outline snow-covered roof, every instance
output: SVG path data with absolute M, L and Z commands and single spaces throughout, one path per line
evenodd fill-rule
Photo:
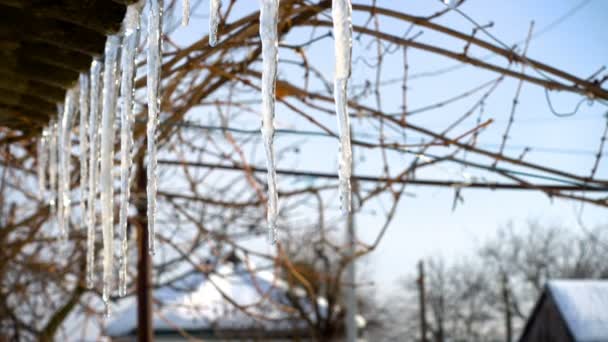
M 177 328 L 190 331 L 217 330 L 242 330 L 285 331 L 302 330 L 307 328 L 305 320 L 295 316 L 288 307 L 292 306 L 287 297 L 288 284 L 275 277 L 273 270 L 256 270 L 252 272 L 241 264 L 237 266 L 230 264 L 221 266 L 208 276 L 198 272 L 190 274 L 169 286 L 154 290 L 155 306 L 153 324 L 155 331 L 173 331 Z M 124 309 L 118 311 L 108 325 L 106 331 L 107 335 L 114 337 L 128 335 L 135 331 L 137 324 L 135 298 L 127 298 L 125 303 L 121 305 Z M 312 305 L 303 293 L 299 293 L 300 305 L 312 312 Z M 321 316 L 327 313 L 327 305 L 325 299 L 318 299 L 317 303 Z M 230 298 L 233 304 L 226 300 L 224 295 Z M 234 303 L 242 307 L 237 308 Z M 362 316 L 359 321 L 364 322 Z
M 583 342 L 593 342 L 608 341 L 608 281 L 594 280 L 554 280 L 548 282 L 547 287 L 551 294 L 576 341 Z

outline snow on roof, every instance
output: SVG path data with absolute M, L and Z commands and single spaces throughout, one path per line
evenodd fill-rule
M 556 280 L 548 282 L 548 288 L 570 330 L 574 336 L 576 341 L 585 342 L 591 342 L 608 341 L 608 281 L 592 280 Z
M 154 291 L 155 306 L 153 321 L 154 331 L 173 331 L 177 328 L 187 330 L 257 329 L 270 330 L 284 330 L 303 329 L 307 327 L 304 319 L 295 317 L 284 306 L 292 307 L 287 296 L 288 285 L 283 281 L 275 277 L 273 270 L 256 270 L 252 272 L 242 265 L 236 266 L 229 264 L 220 266 L 217 270 L 208 276 L 201 273 L 192 273 L 168 286 Z M 119 311 L 108 325 L 106 331 L 108 336 L 122 336 L 130 334 L 136 329 L 137 324 L 135 298 L 127 298 Z M 294 292 L 301 298 L 300 305 L 312 312 L 312 306 L 303 293 Z M 327 313 L 327 302 L 320 298 L 317 302 L 321 316 Z M 235 307 L 234 303 L 245 308 L 246 313 Z M 235 302 L 231 303 L 224 298 L 223 293 Z

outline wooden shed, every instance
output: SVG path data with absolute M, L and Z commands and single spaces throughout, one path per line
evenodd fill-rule
M 100 57 L 103 53 L 106 36 L 119 32 L 128 5 L 137 0 L 0 0 L 0 126 L 8 127 L 26 132 L 39 131 L 56 112 L 56 104 L 64 100 L 65 90 L 75 85 L 81 72 L 88 72 L 93 57 Z
M 548 282 L 529 319 L 519 340 L 521 342 L 597 342 L 608 341 L 608 281 L 594 280 L 556 280 Z

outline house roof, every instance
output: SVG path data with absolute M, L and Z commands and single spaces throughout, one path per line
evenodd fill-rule
M 250 331 L 262 331 L 274 336 L 279 332 L 291 333 L 295 331 L 307 331 L 307 324 L 303 318 L 294 316 L 287 308 L 290 304 L 288 297 L 288 285 L 276 277 L 272 270 L 252 270 L 241 264 L 220 265 L 217 270 L 208 275 L 198 272 L 190 274 L 170 286 L 162 287 L 154 292 L 155 306 L 153 321 L 155 333 L 160 334 L 182 330 L 198 333 L 213 331 L 236 332 L 245 330 Z M 108 324 L 106 332 L 110 337 L 128 336 L 134 334 L 137 326 L 137 319 L 135 298 L 127 298 L 123 307 Z M 300 305 L 312 312 L 312 305 L 303 292 L 294 294 L 300 298 Z M 324 299 L 317 299 L 320 315 L 326 315 L 328 305 Z M 360 326 L 365 324 L 363 318 L 359 317 Z M 233 302 L 229 302 L 223 295 L 228 296 Z M 237 308 L 235 304 L 242 307 Z
M 119 32 L 127 6 L 137 0 L 68 0 L 50 1 L 28 0 L 9 0 L 0 2 L 0 126 L 6 126 L 24 131 L 36 130 L 46 124 L 50 118 L 56 114 L 55 103 L 64 101 L 65 91 L 76 83 L 80 72 L 88 72 L 93 57 L 102 55 L 107 35 Z
M 547 283 L 546 291 L 549 291 L 569 329 L 576 341 L 587 342 L 591 342 L 608 341 L 608 281 L 594 280 L 554 280 Z

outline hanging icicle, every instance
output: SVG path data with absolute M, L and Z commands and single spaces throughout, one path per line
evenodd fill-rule
M 50 189 L 49 194 L 49 199 L 50 211 L 53 216 L 56 213 L 57 199 L 57 145 L 58 133 L 58 128 L 57 121 L 51 120 L 49 127 L 49 185 Z
M 459 1 L 457 0 L 444 0 L 444 3 L 451 9 L 455 8 L 458 5 Z
M 48 161 L 48 153 L 49 153 L 47 144 L 48 142 L 48 128 L 44 128 L 40 137 L 38 141 L 37 150 L 37 173 L 38 177 L 39 197 L 40 200 L 44 200 L 46 189 L 46 169 Z
M 109 315 L 109 298 L 113 282 L 113 247 L 114 239 L 113 184 L 114 134 L 115 136 L 114 126 L 117 98 L 117 60 L 120 44 L 120 40 L 119 36 L 114 35 L 108 37 L 105 49 L 105 57 L 103 81 L 103 102 L 101 124 L 101 151 L 100 166 L 101 216 L 102 223 L 103 243 L 103 289 L 102 294 L 103 300 L 106 305 L 106 315 Z
M 182 26 L 186 26 L 189 24 L 190 10 L 190 1 L 188 0 L 182 0 Z
M 352 154 L 350 132 L 350 123 L 348 111 L 347 94 L 347 86 L 351 71 L 352 27 L 351 17 L 352 13 L 352 6 L 350 0 L 333 0 L 332 6 L 333 28 L 334 32 L 335 52 L 334 96 L 340 141 L 339 156 L 339 191 L 341 203 L 341 208 L 344 213 L 348 213 L 351 209 L 351 185 L 350 181 L 352 170 Z
M 62 238 L 67 239 L 69 233 L 69 229 L 71 213 L 71 151 L 72 141 L 71 136 L 73 124 L 73 120 L 77 109 L 76 103 L 78 96 L 78 88 L 73 88 L 66 91 L 66 99 L 64 105 L 64 110 L 62 118 L 62 127 L 60 131 L 62 136 L 60 146 L 60 168 L 61 200 L 63 212 L 61 218 L 63 226 L 60 226 Z
M 86 73 L 82 73 L 79 78 L 80 94 L 79 104 L 80 120 L 79 134 L 80 150 L 80 203 L 81 211 L 82 227 L 86 227 L 87 223 L 86 219 L 87 215 L 87 208 L 86 206 L 88 195 L 87 196 L 88 182 L 88 142 L 89 96 L 90 96 L 89 87 L 89 75 Z
M 220 18 L 221 0 L 210 0 L 209 21 L 209 45 L 213 47 L 217 44 L 218 27 Z
M 268 194 L 267 215 L 269 236 L 269 240 L 274 244 L 277 239 L 278 199 L 275 158 L 273 143 L 275 129 L 274 127 L 275 105 L 275 84 L 277 71 L 278 57 L 278 37 L 277 28 L 278 20 L 279 0 L 261 0 L 260 19 L 259 31 L 262 45 L 262 59 L 263 63 L 262 82 L 262 126 L 261 130 L 265 148 L 268 173 L 267 177 L 268 181 Z
M 147 126 L 147 150 L 148 154 L 147 177 L 147 209 L 148 221 L 149 253 L 153 255 L 155 252 L 155 241 L 156 205 L 157 179 L 156 132 L 159 119 L 160 105 L 160 82 L 162 58 L 162 26 L 163 4 L 163 0 L 149 0 L 148 35 L 147 72 L 148 117 Z
M 64 141 L 63 126 L 64 106 L 62 102 L 57 105 L 58 116 L 57 131 L 57 140 L 54 153 L 57 155 L 57 161 L 56 178 L 57 186 L 55 190 L 56 206 L 55 213 L 57 217 L 57 223 L 61 239 L 65 237 L 64 211 L 63 208 L 63 187 L 64 173 L 63 169 L 64 165 L 63 158 L 63 149 Z
M 121 244 L 119 251 L 119 295 L 123 297 L 126 293 L 126 282 L 128 255 L 128 240 L 127 225 L 128 211 L 130 196 L 130 183 L 132 167 L 132 163 L 131 159 L 133 147 L 133 128 L 134 122 L 133 105 L 135 67 L 135 59 L 139 38 L 139 28 L 140 12 L 141 6 L 137 5 L 128 6 L 125 21 L 121 60 L 121 67 L 122 72 L 121 81 L 121 113 L 120 120 L 121 124 L 120 139 L 121 146 L 120 185 L 120 193 L 119 226 L 118 233 Z
M 90 74 L 90 100 L 89 121 L 88 130 L 90 147 L 88 169 L 88 188 L 87 211 L 87 258 L 86 262 L 87 272 L 87 288 L 93 288 L 94 284 L 95 247 L 96 215 L 97 181 L 98 183 L 99 157 L 98 145 L 99 139 L 99 124 L 100 94 L 101 96 L 100 86 L 102 63 L 95 59 L 92 63 Z

